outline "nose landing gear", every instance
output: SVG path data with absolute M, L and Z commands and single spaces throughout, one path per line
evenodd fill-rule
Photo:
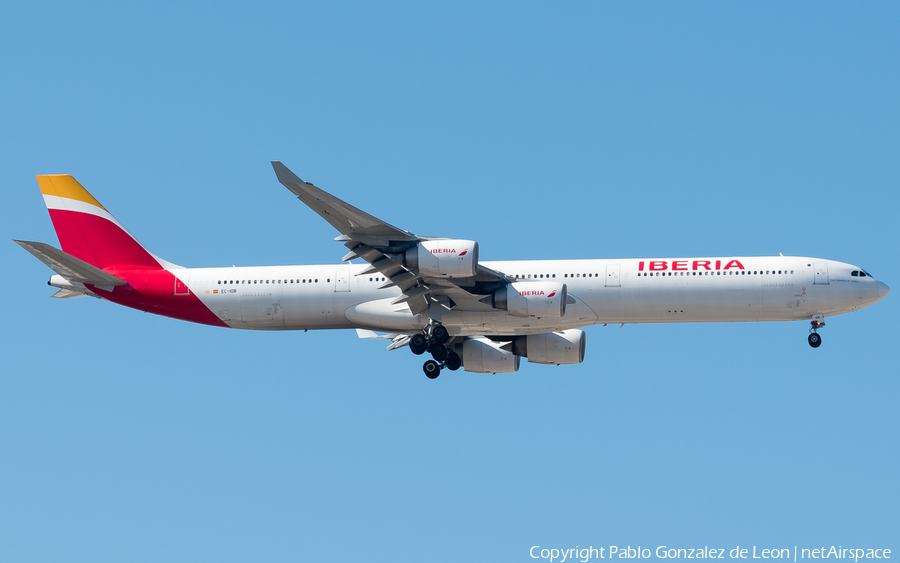
M 808 342 L 811 347 L 818 348 L 822 342 L 821 336 L 817 332 L 817 330 L 825 326 L 824 317 L 823 315 L 814 315 L 811 321 L 811 326 L 810 333 L 808 337 Z

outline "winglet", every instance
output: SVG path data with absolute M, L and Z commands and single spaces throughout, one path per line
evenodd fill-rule
M 271 161 L 271 163 L 278 179 L 282 183 L 306 183 L 279 161 Z

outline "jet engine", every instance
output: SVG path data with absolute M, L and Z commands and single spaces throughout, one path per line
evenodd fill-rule
M 566 284 L 554 282 L 514 282 L 497 291 L 493 294 L 493 307 L 498 309 L 505 310 L 511 315 L 519 317 L 545 317 L 556 318 L 564 316 L 566 308 L 567 288 Z
M 518 371 L 520 361 L 520 356 L 501 348 L 505 343 L 494 342 L 484 337 L 466 337 L 462 344 L 462 360 L 465 371 L 479 373 L 509 373 Z
M 577 364 L 583 362 L 586 343 L 585 333 L 581 330 L 576 329 L 564 330 L 564 331 L 522 336 L 516 336 L 513 340 L 512 352 L 519 356 L 526 356 L 529 362 L 550 365 Z
M 460 277 L 474 277 L 477 270 L 479 249 L 476 242 L 469 240 L 438 239 L 419 242 L 416 246 L 407 250 L 405 254 L 405 264 L 411 269 L 424 275 L 449 278 Z

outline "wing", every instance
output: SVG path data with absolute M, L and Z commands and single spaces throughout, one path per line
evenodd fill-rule
M 439 278 L 426 276 L 407 264 L 404 258 L 406 251 L 417 246 L 422 241 L 435 239 L 435 237 L 420 237 L 382 221 L 299 178 L 280 162 L 274 160 L 272 164 L 279 181 L 309 207 L 338 230 L 342 235 L 334 239 L 344 243 L 350 251 L 343 257 L 344 261 L 362 259 L 370 266 L 356 275 L 367 275 L 379 271 L 387 280 L 380 288 L 399 287 L 402 293 L 393 303 L 406 303 L 413 314 L 419 314 L 434 306 L 467 310 L 492 310 L 491 306 L 479 300 L 505 285 L 508 281 L 502 273 L 478 265 L 475 276 L 464 278 Z
M 279 181 L 315 212 L 321 216 L 344 235 L 368 238 L 373 241 L 377 239 L 407 242 L 417 242 L 418 238 L 406 231 L 399 229 L 372 216 L 339 199 L 309 183 L 303 181 L 280 162 L 274 160 L 272 164 Z

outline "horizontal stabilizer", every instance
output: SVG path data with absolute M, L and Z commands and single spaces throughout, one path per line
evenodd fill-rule
M 76 257 L 45 243 L 13 240 L 58 274 L 70 282 L 103 286 L 119 286 L 128 283 Z
M 75 291 L 68 289 L 61 289 L 51 296 L 53 298 L 70 299 L 84 297 L 88 296 L 89 294 L 96 297 L 96 294 L 93 293 L 86 289 L 83 291 Z

